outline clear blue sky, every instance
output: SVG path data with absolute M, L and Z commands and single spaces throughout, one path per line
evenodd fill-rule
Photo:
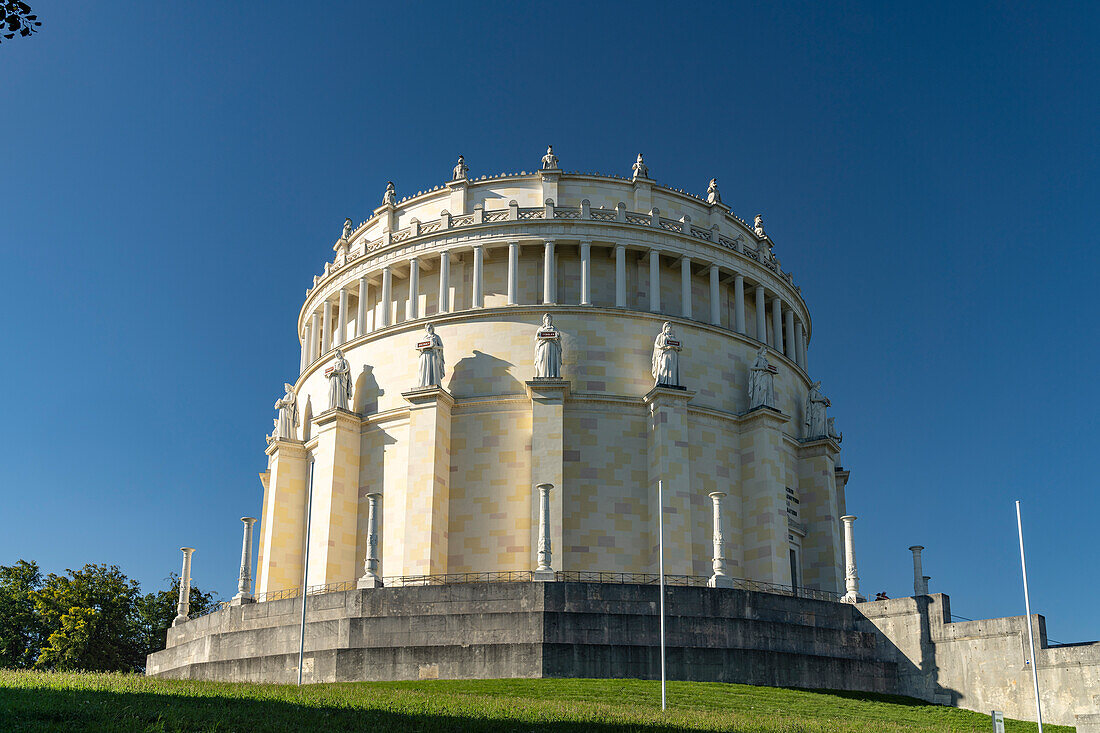
M 840 4 L 460 4 L 294 4 L 68 3 L 34 0 L 44 25 L 38 36 L 0 44 L 0 271 L 3 311 L 0 440 L 7 458 L 0 476 L 0 564 L 33 558 L 53 572 L 91 562 L 115 563 L 150 587 L 179 567 L 179 545 L 193 544 L 195 582 L 231 596 L 239 563 L 240 515 L 260 513 L 264 441 L 283 382 L 294 380 L 299 354 L 293 326 L 306 288 L 327 257 L 345 216 L 364 220 L 392 178 L 400 195 L 441 183 L 460 152 L 476 174 L 533 168 L 550 142 L 566 168 L 625 173 L 640 150 L 659 182 L 701 193 L 716 175 L 726 202 L 745 218 L 762 211 L 784 266 L 795 273 L 815 320 L 809 366 L 829 397 L 841 428 L 864 592 L 911 593 L 910 544 L 924 544 L 932 589 L 950 593 L 954 612 L 972 618 L 1023 613 L 1013 500 L 1023 498 L 1034 606 L 1062 642 L 1099 638 L 1100 574 L 1095 559 L 1100 434 L 1096 308 L 1100 187 L 1100 21 L 1096 4 Z

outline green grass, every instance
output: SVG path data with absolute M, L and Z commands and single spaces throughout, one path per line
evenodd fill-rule
M 869 731 L 988 731 L 992 727 L 986 715 L 922 703 L 908 698 L 860 693 L 807 691 L 715 683 L 669 682 L 668 689 L 669 711 L 659 710 L 659 682 L 632 680 L 481 680 L 319 684 L 298 688 L 294 686 L 158 680 L 135 675 L 30 673 L 0 670 L 0 731 L 317 731 L 324 733 L 343 731 L 511 731 L 537 733 L 565 731 L 728 731 L 865 733 Z M 1014 733 L 1036 730 L 1035 724 L 1009 721 L 1005 729 Z M 1071 731 L 1065 727 L 1049 726 L 1050 731 Z

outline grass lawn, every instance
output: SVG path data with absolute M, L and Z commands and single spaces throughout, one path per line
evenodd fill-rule
M 847 692 L 826 693 L 715 683 L 669 682 L 667 713 L 659 709 L 659 682 L 632 680 L 489 680 L 319 684 L 298 688 L 293 686 L 157 680 L 135 675 L 30 673 L 0 670 L 0 731 L 318 731 L 322 733 L 341 731 L 511 731 L 537 733 L 565 731 L 826 731 L 849 732 L 921 730 L 936 731 L 989 731 L 991 726 L 988 716 L 899 697 Z M 1034 724 L 1009 721 L 1005 729 L 1017 732 L 1037 730 Z M 1051 731 L 1073 730 L 1049 725 Z

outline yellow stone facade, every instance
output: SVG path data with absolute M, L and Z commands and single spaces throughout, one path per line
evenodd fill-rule
M 261 594 L 301 585 L 310 461 L 313 487 L 308 585 L 354 581 L 362 574 L 366 547 L 368 493 L 381 493 L 378 546 L 382 577 L 535 569 L 538 526 L 537 483 L 551 483 L 550 534 L 554 570 L 657 573 L 657 481 L 663 481 L 666 573 L 702 577 L 712 573 L 712 491 L 727 493 L 722 505 L 727 573 L 735 578 L 842 591 L 841 517 L 847 473 L 838 469 L 838 439 L 803 435 L 810 315 L 792 279 L 770 255 L 772 242 L 722 206 L 648 181 L 545 171 L 481 180 L 457 181 L 379 209 L 335 246 L 336 259 L 309 291 L 298 322 L 303 361 L 295 385 L 301 422 L 296 434 L 269 441 L 256 590 Z M 680 389 L 655 388 L 650 366 L 654 338 L 668 320 L 681 340 Z M 534 335 L 545 312 L 562 334 L 562 381 L 534 379 Z M 417 342 L 429 322 L 443 341 L 447 372 L 439 389 L 417 389 Z M 776 408 L 748 410 L 748 369 L 763 343 L 776 370 Z M 350 410 L 329 410 L 327 377 L 337 344 L 349 362 L 354 386 Z M 782 310 L 780 335 L 774 334 L 772 307 L 777 300 Z M 756 288 L 762 289 L 767 311 L 758 318 Z M 655 273 L 661 306 L 650 294 Z

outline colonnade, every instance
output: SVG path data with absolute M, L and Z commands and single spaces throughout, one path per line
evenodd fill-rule
M 306 319 L 302 339 L 301 370 L 346 341 L 350 315 L 349 304 L 353 293 L 357 299 L 354 327 L 355 338 L 367 335 L 367 308 L 372 280 L 380 280 L 379 316 L 372 330 L 392 326 L 394 268 L 408 266 L 409 295 L 404 305 L 405 321 L 420 319 L 426 314 L 420 312 L 421 272 L 438 263 L 439 277 L 437 313 L 452 312 L 450 267 L 453 251 L 446 251 L 433 256 L 423 256 L 385 265 L 377 272 L 346 284 L 328 298 Z M 764 283 L 753 283 L 756 321 L 755 338 L 807 370 L 807 329 L 797 312 L 777 293 L 768 291 Z M 675 257 L 680 269 L 681 291 L 679 316 L 698 321 L 693 302 L 693 261 L 690 256 L 651 247 L 647 252 L 649 269 L 648 310 L 655 313 L 670 313 L 661 304 L 661 257 Z M 558 240 L 542 240 L 542 284 L 541 305 L 558 305 Z M 723 278 L 723 268 L 715 263 L 704 263 L 709 289 L 709 311 L 706 322 L 722 327 L 722 286 L 731 282 L 729 273 Z M 485 291 L 484 266 L 486 245 L 479 244 L 472 247 L 472 266 L 470 308 L 484 308 Z M 745 275 L 732 271 L 733 312 L 730 329 L 747 337 Z M 579 244 L 580 268 L 580 291 L 577 305 L 592 306 L 592 241 L 581 240 Z M 507 259 L 506 305 L 519 305 L 519 263 L 521 242 L 506 242 Z M 627 308 L 627 245 L 611 245 L 614 258 L 615 286 L 615 307 Z

